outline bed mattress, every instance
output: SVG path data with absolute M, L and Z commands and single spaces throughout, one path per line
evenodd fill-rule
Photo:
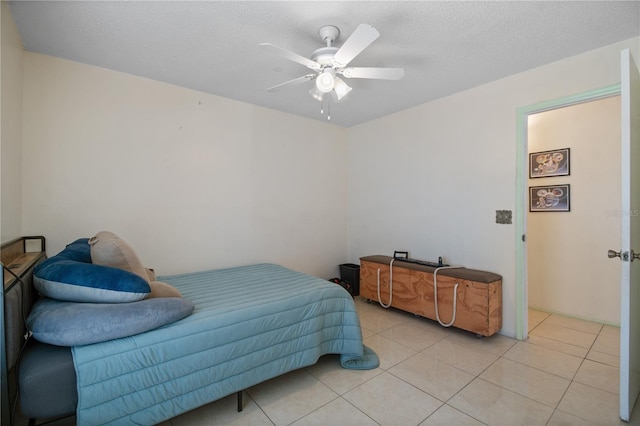
M 77 421 L 78 425 L 109 424 L 155 424 L 287 372 L 316 363 L 323 354 L 341 354 L 343 366 L 356 360 L 355 368 L 372 368 L 356 362 L 365 356 L 359 321 L 352 298 L 343 288 L 327 281 L 272 264 L 255 265 L 158 278 L 179 289 L 183 296 L 196 304 L 192 315 L 175 323 L 138 335 L 90 345 L 72 347 L 78 392 Z

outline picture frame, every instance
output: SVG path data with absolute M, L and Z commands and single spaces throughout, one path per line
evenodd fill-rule
M 553 150 L 529 153 L 529 178 L 535 178 L 561 176 L 566 176 L 570 175 L 570 148 L 565 148 Z
M 534 186 L 529 187 L 529 212 L 570 212 L 570 184 L 562 184 L 560 185 Z

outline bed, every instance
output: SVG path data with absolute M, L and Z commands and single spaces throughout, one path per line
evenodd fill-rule
M 378 367 L 376 354 L 363 345 L 359 321 L 352 298 L 347 291 L 331 282 L 272 264 L 258 264 L 157 278 L 176 288 L 184 300 L 193 302 L 193 312 L 183 318 L 142 333 L 95 343 L 65 347 L 31 340 L 23 353 L 18 368 L 21 393 L 20 406 L 27 417 L 52 417 L 75 414 L 78 424 L 155 424 L 290 371 L 314 364 L 321 355 L 340 354 L 340 362 L 344 368 L 367 369 Z M 63 378 L 72 379 L 64 396 L 59 389 Z M 32 319 L 31 301 L 25 301 L 25 313 Z M 4 328 L 17 327 L 8 320 Z M 134 306 L 144 301 L 120 304 Z M 51 368 L 51 362 L 57 363 L 61 368 Z M 42 330 L 35 330 L 34 336 L 42 335 Z M 33 311 L 39 309 L 40 297 Z M 47 403 L 53 395 L 57 401 Z

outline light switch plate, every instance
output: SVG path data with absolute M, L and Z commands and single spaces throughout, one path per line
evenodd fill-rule
M 512 224 L 512 211 L 510 210 L 496 210 L 496 223 L 499 224 Z

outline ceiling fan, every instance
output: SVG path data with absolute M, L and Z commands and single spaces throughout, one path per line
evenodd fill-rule
M 260 43 L 261 47 L 268 49 L 285 58 L 303 65 L 310 69 L 314 72 L 266 89 L 270 92 L 274 92 L 284 87 L 296 85 L 315 80 L 315 85 L 309 92 L 312 97 L 321 102 L 326 99 L 325 95 L 329 94 L 334 102 L 341 102 L 352 89 L 339 76 L 350 78 L 397 80 L 402 79 L 405 73 L 403 68 L 357 67 L 348 67 L 349 63 L 381 35 L 373 26 L 361 23 L 340 48 L 331 45 L 340 36 L 340 30 L 335 26 L 329 25 L 321 27 L 318 32 L 326 46 L 315 50 L 310 59 L 269 43 Z

